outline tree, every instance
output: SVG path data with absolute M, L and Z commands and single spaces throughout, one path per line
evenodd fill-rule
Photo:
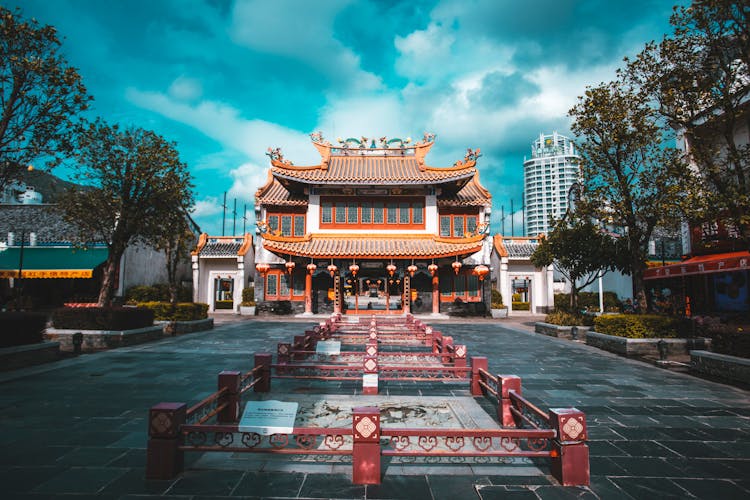
M 616 268 L 618 263 L 617 242 L 607 233 L 588 220 L 580 219 L 574 219 L 569 225 L 564 221 L 559 221 L 548 235 L 540 240 L 539 244 L 531 257 L 531 262 L 535 267 L 543 268 L 552 264 L 571 283 L 570 304 L 571 311 L 575 312 L 578 308 L 578 295 L 581 290 L 592 283 L 602 274 Z
M 82 184 L 89 185 L 94 189 L 68 191 L 60 203 L 67 219 L 79 226 L 89 240 L 104 240 L 109 251 L 98 301 L 101 306 L 110 306 L 114 292 L 115 278 L 121 257 L 128 245 L 138 242 L 154 244 L 181 228 L 172 224 L 174 213 L 184 214 L 193 203 L 191 177 L 185 164 L 180 161 L 175 145 L 153 132 L 138 128 L 124 130 L 98 120 L 88 126 L 79 138 L 76 153 L 78 168 L 76 177 Z
M 156 240 L 156 248 L 165 251 L 166 262 L 167 278 L 169 293 L 169 301 L 174 306 L 177 302 L 177 294 L 179 285 L 177 272 L 179 265 L 188 255 L 189 250 L 195 245 L 195 235 L 192 229 L 188 213 L 182 210 L 177 210 L 168 214 L 165 223 L 165 231 Z
M 614 81 L 589 87 L 569 114 L 574 120 L 571 130 L 580 137 L 579 150 L 582 158 L 583 194 L 578 207 L 585 214 L 607 224 L 624 230 L 622 250 L 627 258 L 619 262 L 619 270 L 632 276 L 634 297 L 646 308 L 643 275 L 646 266 L 648 243 L 655 226 L 676 217 L 675 200 L 679 191 L 676 180 L 684 173 L 677 149 L 665 145 L 668 139 L 656 111 L 650 106 L 648 95 L 619 78 Z
M 87 93 L 78 73 L 59 53 L 60 42 L 53 26 L 42 26 L 35 20 L 28 21 L 21 18 L 20 9 L 13 12 L 0 6 L 0 106 L 2 110 L 0 117 L 0 188 L 20 178 L 22 173 L 33 160 L 45 158 L 50 168 L 72 152 L 78 114 L 86 109 L 91 98 Z
M 628 62 L 624 75 L 648 94 L 659 113 L 681 136 L 688 154 L 685 160 L 692 166 L 681 179 L 682 210 L 692 222 L 724 220 L 738 228 L 745 242 L 750 241 L 750 147 L 747 143 L 747 132 L 740 131 L 747 126 L 750 106 L 750 6 L 745 2 L 722 0 L 697 0 L 689 7 L 676 8 L 670 20 L 674 32 L 659 43 L 652 42 L 633 60 Z

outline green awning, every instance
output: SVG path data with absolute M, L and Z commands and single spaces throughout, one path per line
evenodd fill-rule
M 23 249 L 23 278 L 91 278 L 93 274 L 93 269 L 107 259 L 108 251 L 106 247 L 91 247 L 87 248 L 30 246 Z M 20 262 L 21 249 L 17 247 L 0 247 L 0 278 L 17 278 Z

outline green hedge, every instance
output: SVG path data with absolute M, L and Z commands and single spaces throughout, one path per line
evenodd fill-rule
M 0 347 L 6 347 L 38 343 L 42 342 L 43 334 L 47 320 L 47 316 L 39 313 L 19 312 L 0 312 L 0 333 Z
M 146 308 L 154 312 L 154 320 L 167 321 L 189 321 L 205 319 L 208 317 L 208 304 L 202 303 L 184 302 L 173 305 L 168 302 L 143 302 L 138 304 L 138 307 Z
M 595 331 L 603 334 L 631 338 L 673 338 L 678 336 L 679 320 L 671 317 L 658 315 L 610 314 L 596 317 L 594 320 Z
M 150 309 L 131 307 L 114 308 L 94 307 L 72 308 L 65 307 L 54 310 L 52 317 L 54 328 L 65 329 L 98 330 L 129 330 L 152 326 L 154 319 L 154 313 Z
M 530 303 L 528 302 L 521 302 L 513 301 L 512 304 L 512 310 L 517 311 L 529 311 L 530 309 Z
M 598 313 L 599 307 L 599 296 L 598 292 L 580 292 L 578 295 L 578 306 L 579 310 L 593 309 Z M 604 292 L 603 295 L 605 311 L 610 312 L 619 312 L 622 308 L 622 304 L 619 300 L 616 293 L 612 292 Z M 570 294 L 564 293 L 554 294 L 554 302 L 555 310 L 570 312 Z
M 592 322 L 592 317 L 587 315 L 579 315 L 573 314 L 563 311 L 556 311 L 546 315 L 544 322 L 560 326 L 591 326 Z
M 154 302 L 169 301 L 169 287 L 165 284 L 159 284 L 148 286 L 137 286 L 129 288 L 125 293 L 124 297 L 126 302 L 133 304 L 144 302 Z M 192 301 L 192 294 L 190 288 L 181 287 L 177 287 L 177 302 L 188 302 Z
M 241 306 L 252 306 L 256 305 L 255 298 L 255 291 L 253 287 L 249 287 L 242 290 L 242 301 Z

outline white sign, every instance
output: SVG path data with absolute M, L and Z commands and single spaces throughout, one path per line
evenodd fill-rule
M 316 345 L 316 353 L 324 355 L 340 355 L 341 341 L 319 341 Z
M 378 386 L 378 376 L 377 372 L 372 374 L 363 374 L 363 387 L 373 387 L 377 388 Z
M 249 401 L 240 420 L 238 428 L 239 432 L 254 432 L 263 435 L 278 434 L 289 434 L 293 432 L 294 425 L 298 408 L 298 403 L 294 402 L 283 402 L 275 400 L 270 400 L 266 401 Z

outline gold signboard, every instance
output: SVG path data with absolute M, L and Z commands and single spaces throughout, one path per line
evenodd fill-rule
M 31 279 L 38 278 L 92 278 L 93 274 L 93 270 L 28 270 L 24 269 L 22 273 L 22 277 Z M 18 278 L 18 270 L 0 270 L 0 278 Z

